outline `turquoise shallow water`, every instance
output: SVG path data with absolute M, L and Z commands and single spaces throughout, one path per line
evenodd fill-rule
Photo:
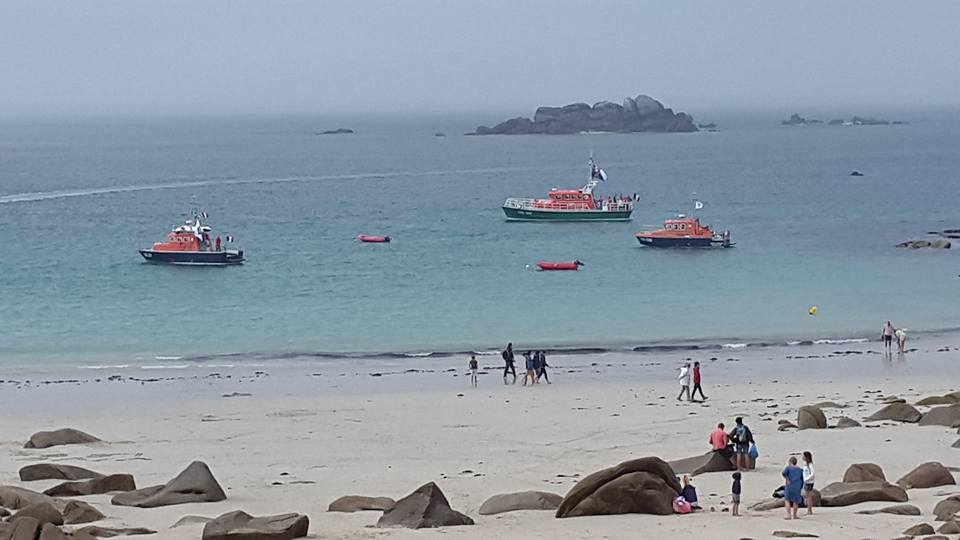
M 358 135 L 315 137 L 314 131 L 331 127 L 330 120 L 277 118 L 136 121 L 8 122 L 0 125 L 0 284 L 0 362 L 156 362 L 178 357 L 236 354 L 239 359 L 301 354 L 495 349 L 506 343 L 625 348 L 654 343 L 727 343 L 874 336 L 886 318 L 915 331 L 960 327 L 957 250 L 902 252 L 891 245 L 935 230 L 960 226 L 956 190 L 960 160 L 960 128 L 953 118 L 921 117 L 904 126 L 845 128 L 785 128 L 773 116 L 751 123 L 723 125 L 720 133 L 493 137 L 460 137 L 478 121 L 415 119 L 350 124 Z M 611 177 L 601 190 L 642 194 L 632 223 L 506 223 L 498 206 L 508 196 L 540 196 L 553 187 L 582 185 L 590 150 Z M 136 250 L 154 242 L 195 205 L 208 212 L 215 228 L 237 237 L 250 262 L 238 268 L 169 268 L 142 264 Z M 737 248 L 717 251 L 659 251 L 639 247 L 632 234 L 689 207 L 693 191 L 704 201 L 703 221 L 732 231 Z M 588 263 L 580 273 L 538 273 L 526 268 L 539 259 L 574 260 Z M 391 245 L 360 245 L 353 239 L 358 233 L 391 234 Z M 816 318 L 806 314 L 810 305 L 820 306 Z M 452 136 L 433 137 L 439 128 Z

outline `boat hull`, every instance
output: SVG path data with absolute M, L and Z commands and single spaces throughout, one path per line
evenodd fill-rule
M 601 211 L 597 210 L 581 211 L 556 211 L 512 208 L 504 206 L 502 208 L 508 221 L 627 221 L 631 219 L 632 210 L 622 211 Z
M 729 247 L 730 244 L 726 245 L 721 241 L 711 238 L 677 237 L 644 236 L 638 235 L 637 240 L 643 245 L 651 247 L 670 248 L 700 248 L 723 247 Z
M 207 266 L 219 266 L 238 265 L 244 262 L 243 251 L 171 251 L 139 250 L 140 253 L 146 262 L 160 264 Z

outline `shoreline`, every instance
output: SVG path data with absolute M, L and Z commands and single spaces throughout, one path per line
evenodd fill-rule
M 340 352 L 291 350 L 182 354 L 169 353 L 165 354 L 85 353 L 76 354 L 62 353 L 46 357 L 48 361 L 37 362 L 38 355 L 30 353 L 0 355 L 0 378 L 11 373 L 55 373 L 59 370 L 79 370 L 102 371 L 135 369 L 144 370 L 186 369 L 195 367 L 231 369 L 238 366 L 261 367 L 293 362 L 322 364 L 326 362 L 389 361 L 416 361 L 426 359 L 448 359 L 476 355 L 481 359 L 495 357 L 499 360 L 501 349 L 491 345 L 484 347 L 461 347 L 392 351 L 356 351 Z M 629 356 L 646 356 L 664 354 L 686 353 L 693 355 L 704 353 L 727 353 L 745 350 L 805 350 L 821 346 L 854 348 L 863 352 L 877 352 L 862 347 L 871 344 L 877 349 L 883 347 L 875 335 L 854 334 L 793 338 L 706 338 L 698 340 L 669 340 L 642 342 L 636 345 L 626 341 L 611 345 L 589 344 L 547 344 L 535 341 L 526 342 L 516 341 L 514 349 L 518 351 L 530 349 L 543 350 L 550 356 L 582 356 L 610 354 Z M 925 330 L 908 330 L 908 347 L 938 339 L 947 342 L 946 347 L 960 347 L 960 327 Z

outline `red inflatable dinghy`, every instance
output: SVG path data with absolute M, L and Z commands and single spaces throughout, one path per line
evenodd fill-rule
M 368 243 L 389 243 L 392 239 L 388 236 L 364 235 L 360 235 L 356 238 L 361 242 Z
M 576 271 L 585 264 L 578 260 L 571 262 L 558 262 L 538 261 L 537 266 L 544 271 L 552 271 L 569 270 Z

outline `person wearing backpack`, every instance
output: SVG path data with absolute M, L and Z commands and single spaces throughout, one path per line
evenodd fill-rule
M 507 375 L 512 373 L 512 384 L 515 384 L 517 378 L 514 364 L 515 358 L 512 346 L 512 343 L 508 343 L 507 348 L 503 351 L 501 355 L 505 363 L 505 366 L 503 376 L 504 384 L 507 384 Z
M 735 426 L 728 436 L 733 443 L 735 455 L 735 464 L 738 471 L 749 469 L 749 453 L 750 447 L 754 442 L 752 433 L 748 426 L 744 425 L 742 416 L 735 419 Z

